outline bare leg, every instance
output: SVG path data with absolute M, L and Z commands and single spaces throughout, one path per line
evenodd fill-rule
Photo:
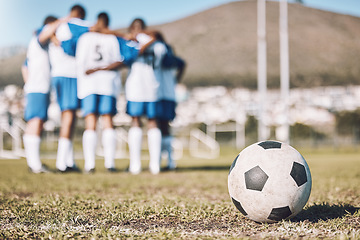
M 72 139 L 73 132 L 76 120 L 75 110 L 66 110 L 62 112 L 61 119 L 60 138 L 63 138 Z
M 43 121 L 40 119 L 38 118 L 34 118 L 30 120 L 27 123 L 25 131 L 25 134 L 29 135 L 33 135 L 40 136 L 41 132 L 43 128 Z

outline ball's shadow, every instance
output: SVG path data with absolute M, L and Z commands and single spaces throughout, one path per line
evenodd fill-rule
M 324 221 L 333 219 L 340 218 L 348 214 L 354 215 L 358 210 L 359 212 L 360 208 L 359 207 L 355 207 L 351 205 L 347 204 L 338 204 L 330 205 L 327 203 L 323 203 L 319 204 L 315 204 L 305 209 L 296 216 L 290 220 L 293 222 L 308 221 L 309 221 L 313 223 L 316 223 L 320 221 Z

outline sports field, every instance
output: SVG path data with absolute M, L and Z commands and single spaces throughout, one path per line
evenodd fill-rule
M 227 187 L 227 178 L 230 165 L 239 151 L 229 148 L 222 148 L 220 158 L 213 160 L 192 159 L 187 153 L 178 163 L 178 170 L 174 172 L 165 172 L 155 176 L 145 170 L 139 175 L 134 176 L 125 172 L 111 173 L 105 172 L 102 160 L 97 161 L 96 173 L 89 175 L 76 173 L 62 174 L 53 173 L 36 175 L 28 173 L 25 160 L 0 160 L 0 239 L 26 238 L 65 239 L 63 238 L 127 239 L 250 239 L 254 238 L 281 239 L 360 239 L 360 149 L 353 149 L 346 150 L 298 149 L 307 161 L 311 170 L 313 183 L 310 199 L 302 212 L 293 219 L 272 224 L 258 224 L 242 216 L 230 200 Z M 118 159 L 116 164 L 123 171 L 128 166 L 128 159 Z M 51 168 L 56 168 L 54 159 L 43 160 Z M 80 168 L 85 162 L 78 161 Z M 143 166 L 148 166 L 145 158 Z

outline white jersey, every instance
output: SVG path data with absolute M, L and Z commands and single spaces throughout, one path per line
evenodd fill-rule
M 89 75 L 84 74 L 89 69 L 107 66 L 112 63 L 122 61 L 119 44 L 115 36 L 106 34 L 102 34 L 93 32 L 89 32 L 82 35 L 79 39 L 77 46 L 76 56 L 77 70 L 77 80 L 78 98 L 82 99 L 92 94 L 105 95 L 117 97 L 121 86 L 121 83 L 119 71 L 98 71 Z
M 59 77 L 76 78 L 76 62 L 75 57 L 66 54 L 60 46 L 56 46 L 52 41 L 49 45 L 49 55 L 51 66 L 51 76 L 54 77 Z
M 77 18 L 73 18 L 66 22 L 60 24 L 56 31 L 56 36 L 58 39 L 58 40 L 62 42 L 70 39 L 75 36 L 79 35 L 79 31 L 84 31 L 81 29 L 86 29 L 91 27 L 91 23 L 90 23 L 87 21 Z
M 42 47 L 38 41 L 38 39 L 35 35 L 31 40 L 27 52 L 27 57 L 28 77 L 27 81 L 24 86 L 24 91 L 27 93 L 48 93 L 50 89 L 50 65 L 49 61 L 48 52 Z
M 154 102 L 158 100 L 158 94 L 159 82 L 153 69 L 160 65 L 162 56 L 165 52 L 159 43 L 154 43 L 146 49 L 144 53 L 137 58 L 131 66 L 129 74 L 126 83 L 126 97 L 128 101 L 141 102 Z M 137 34 L 137 39 L 141 47 L 142 46 L 148 43 L 151 39 L 149 36 L 143 33 Z
M 64 48 L 61 46 L 56 46 L 52 42 L 49 45 L 49 53 L 51 65 L 51 77 L 61 77 L 76 78 L 76 61 L 74 56 L 69 55 L 64 52 Z M 56 34 L 57 39 L 61 42 L 69 40 L 76 34 L 79 34 L 74 32 L 78 29 L 75 27 L 87 28 L 91 25 L 89 23 L 80 19 L 74 18 L 67 23 L 62 23 L 57 29 L 55 34 Z M 76 26 L 72 28 L 70 26 Z

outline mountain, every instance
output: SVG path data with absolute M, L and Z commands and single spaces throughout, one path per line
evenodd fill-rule
M 149 27 L 159 30 L 164 34 L 165 38 L 174 48 L 177 54 L 186 60 L 187 67 L 183 82 L 189 86 L 222 85 L 233 87 L 243 87 L 256 88 L 257 70 L 257 1 L 239 1 L 222 5 L 170 23 Z M 299 4 L 289 4 L 288 9 L 289 21 L 290 75 L 291 87 L 308 87 L 330 85 L 343 85 L 360 84 L 360 18 L 309 8 Z M 279 37 L 279 2 L 267 2 L 267 65 L 268 87 L 279 87 L 280 72 Z M 25 55 L 19 55 L 5 60 L 0 60 L 0 84 L 9 79 L 14 79 L 21 84 L 21 79 L 19 69 Z

